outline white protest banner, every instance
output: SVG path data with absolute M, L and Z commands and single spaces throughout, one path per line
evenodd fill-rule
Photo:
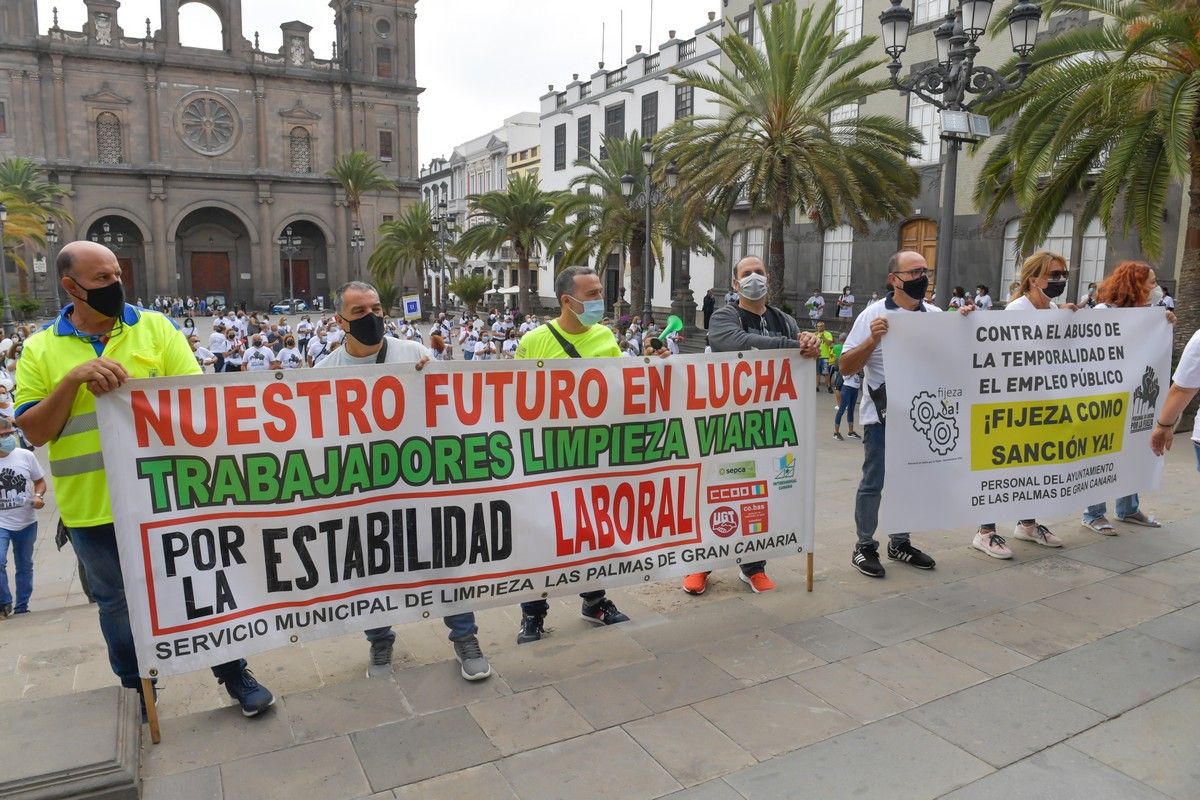
M 191 376 L 131 382 L 96 402 L 132 626 L 143 674 L 165 675 L 214 664 L 297 641 L 538 598 L 673 577 L 701 570 L 811 551 L 814 525 L 814 370 L 796 355 L 756 353 L 699 357 L 491 362 L 472 364 L 383 365 L 340 369 Z
M 1171 330 L 1162 308 L 974 312 L 968 315 L 891 313 L 884 354 L 887 400 L 885 485 L 879 514 L 885 531 L 927 530 L 1019 519 L 1080 514 L 1087 505 L 1158 487 L 1162 463 L 1148 449 L 1156 411 L 1170 381 Z

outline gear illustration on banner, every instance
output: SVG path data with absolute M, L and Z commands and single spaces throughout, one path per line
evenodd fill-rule
M 959 430 L 953 409 L 931 392 L 922 391 L 913 398 L 910 410 L 910 418 L 916 431 L 924 435 L 931 452 L 944 456 L 953 451 L 956 447 L 959 435 Z

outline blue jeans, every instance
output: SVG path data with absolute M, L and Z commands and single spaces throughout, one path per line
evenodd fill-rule
M 544 600 L 535 600 L 520 603 L 523 614 L 533 616 L 545 616 L 548 612 L 548 601 Z M 599 590 L 581 593 L 580 596 L 584 600 L 585 604 L 589 605 L 597 602 L 605 597 L 605 590 Z
M 473 611 L 459 614 L 450 615 L 443 618 L 443 622 L 450 631 L 449 638 L 452 642 L 476 635 L 478 630 Z M 371 644 L 381 641 L 395 642 L 395 635 L 391 626 L 384 626 L 378 628 L 368 629 L 363 632 Z
M 855 507 L 855 517 L 858 545 L 875 545 L 875 534 L 878 524 L 878 513 L 885 474 L 885 428 L 883 424 L 875 423 L 866 425 L 863 432 L 864 450 L 864 459 L 861 482 L 857 491 Z M 909 532 L 890 534 L 892 542 L 898 544 L 909 540 Z
M 1115 511 L 1117 517 L 1127 517 L 1137 513 L 1139 509 L 1139 499 L 1137 494 L 1116 498 Z M 1105 501 L 1088 507 L 1083 515 L 1083 523 L 1091 523 L 1106 515 L 1107 507 Z
M 847 417 L 849 428 L 853 430 L 855 411 L 859 393 L 859 388 L 843 385 L 841 392 L 841 401 L 835 416 L 835 430 L 840 426 L 844 412 Z
M 110 523 L 96 527 L 69 528 L 72 543 L 79 561 L 84 565 L 92 592 L 98 606 L 100 626 L 107 646 L 111 668 L 126 688 L 140 688 L 140 676 L 133 636 L 131 630 L 114 526 Z M 241 659 L 212 667 L 213 674 L 219 679 L 240 675 L 247 662 Z
M 0 606 L 13 605 L 15 611 L 27 611 L 33 587 L 33 552 L 37 531 L 37 522 L 24 528 L 15 530 L 0 528 Z M 7 554 L 10 541 L 12 546 L 15 569 L 15 600 L 10 592 L 7 575 Z

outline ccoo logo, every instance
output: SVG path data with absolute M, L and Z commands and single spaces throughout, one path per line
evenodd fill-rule
M 712 511 L 709 522 L 710 527 L 716 535 L 723 538 L 731 536 L 737 531 L 739 520 L 737 512 L 729 506 L 719 506 Z

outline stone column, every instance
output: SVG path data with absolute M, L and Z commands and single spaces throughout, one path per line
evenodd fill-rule
M 257 186 L 257 197 L 259 224 L 259 266 L 257 271 L 261 279 L 261 283 L 256 281 L 256 294 L 269 293 L 276 299 L 282 298 L 282 294 L 278 263 L 278 249 L 275 243 L 276 235 L 273 214 L 274 199 L 271 193 L 272 187 L 270 181 L 258 181 Z
M 55 151 L 57 160 L 64 161 L 69 159 L 69 148 L 65 97 L 64 72 L 62 66 L 62 55 L 51 55 L 52 63 L 53 103 L 55 126 Z
M 341 186 L 336 186 L 334 200 L 335 252 L 335 260 L 330 269 L 330 287 L 335 289 L 347 281 L 349 273 L 348 258 L 348 244 L 349 238 L 347 221 L 348 211 L 345 193 Z
M 151 226 L 153 261 L 152 268 L 147 268 L 147 276 L 153 275 L 152 285 L 144 296 L 148 298 L 162 294 L 174 294 L 177 283 L 175 276 L 178 266 L 175 262 L 174 253 L 168 248 L 168 236 L 166 216 L 167 193 L 164 176 L 151 175 L 149 179 L 149 190 L 148 195 L 151 206 Z
M 27 115 L 28 135 L 28 142 L 31 154 L 36 158 L 45 158 L 47 154 L 45 133 L 38 121 L 44 120 L 43 111 L 41 73 L 37 70 L 26 73 L 25 83 L 26 91 L 26 108 L 30 111 Z
M 159 117 L 158 99 L 157 95 L 158 87 L 158 80 L 156 72 L 153 66 L 148 66 L 146 71 L 145 84 L 145 89 L 147 97 L 147 136 L 150 161 L 153 165 L 160 163 L 160 149 L 161 145 L 160 134 L 161 127 Z
M 343 110 L 345 105 L 341 88 L 334 86 L 333 93 L 331 99 L 334 152 L 333 154 L 335 158 L 343 153 L 345 144 L 343 128 Z
M 260 76 L 256 76 L 254 93 L 256 118 L 256 164 L 259 171 L 266 171 L 268 167 L 268 148 L 266 102 L 266 91 L 264 81 Z

